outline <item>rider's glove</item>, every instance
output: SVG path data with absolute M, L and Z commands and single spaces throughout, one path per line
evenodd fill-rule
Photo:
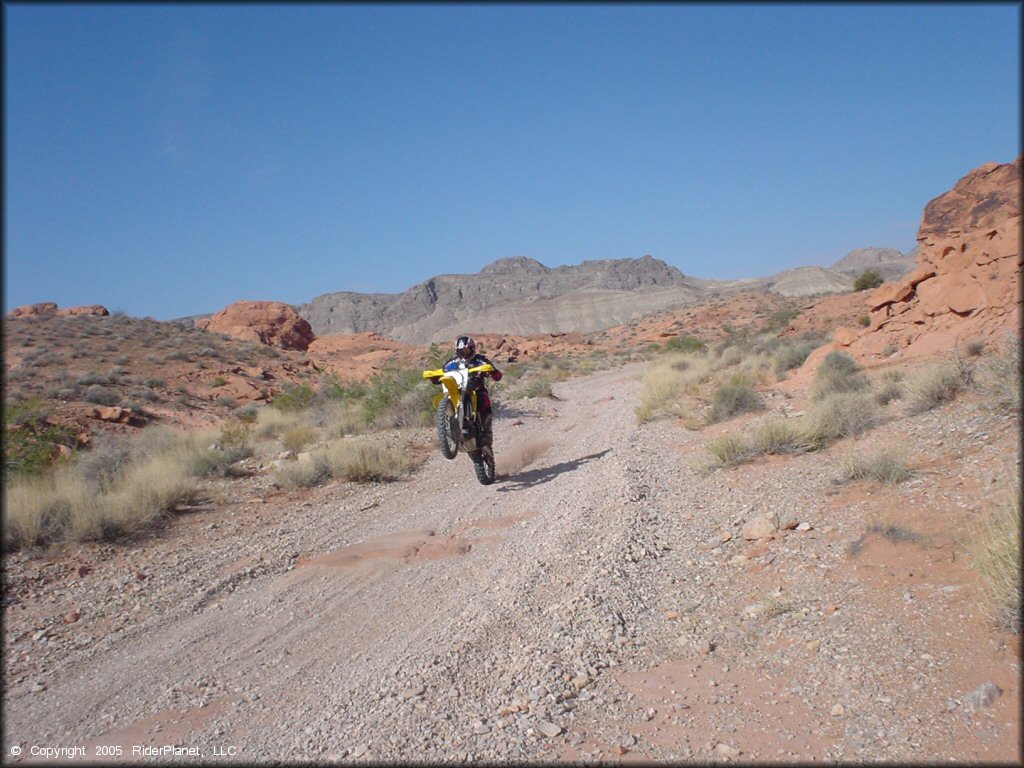
M 489 373 L 490 377 L 495 381 L 500 381 L 503 375 L 499 370 L 495 370 L 490 372 Z

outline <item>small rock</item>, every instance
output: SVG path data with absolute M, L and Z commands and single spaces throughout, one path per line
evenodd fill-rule
M 46 685 L 40 682 L 34 682 L 30 688 L 30 692 L 41 692 L 46 690 Z
M 971 712 L 978 712 L 981 708 L 990 707 L 1003 692 L 1001 688 L 993 682 L 986 682 L 973 692 L 966 697 L 965 702 Z
M 563 728 L 547 720 L 540 722 L 537 727 L 542 734 L 548 738 L 553 738 L 561 734 Z
M 833 717 L 842 717 L 845 713 L 845 707 L 841 704 L 836 703 L 831 709 L 830 714 Z
M 572 680 L 572 684 L 577 690 L 581 690 L 587 686 L 592 682 L 589 676 L 583 675 L 579 675 Z
M 724 543 L 730 541 L 733 537 L 732 533 L 728 531 L 724 531 L 719 537 L 719 542 Z
M 482 735 L 487 734 L 491 732 L 491 728 L 486 724 L 478 720 L 473 726 L 473 732 L 478 735 Z
M 812 526 L 807 522 L 801 522 L 796 526 L 796 530 L 803 532 L 807 531 L 812 530 Z
M 81 613 L 76 609 L 66 614 L 63 618 L 64 623 L 71 624 L 77 622 L 81 617 Z
M 765 538 L 771 535 L 780 528 L 780 523 L 778 513 L 769 513 L 753 519 L 744 524 L 742 530 L 743 539 L 750 540 Z
M 740 755 L 740 750 L 730 745 L 720 742 L 715 745 L 715 752 L 720 755 L 726 757 L 736 757 Z

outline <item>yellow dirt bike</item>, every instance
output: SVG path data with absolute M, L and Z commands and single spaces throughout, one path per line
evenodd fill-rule
M 469 368 L 463 361 L 446 365 L 445 369 L 424 370 L 422 376 L 439 384 L 442 390 L 433 400 L 441 452 L 447 459 L 454 459 L 460 448 L 468 454 L 473 463 L 476 476 L 481 484 L 488 485 L 495 481 L 495 467 L 493 451 L 490 445 L 478 445 L 477 440 L 484 430 L 478 406 L 478 393 L 475 387 L 475 376 L 495 370 L 490 363 Z

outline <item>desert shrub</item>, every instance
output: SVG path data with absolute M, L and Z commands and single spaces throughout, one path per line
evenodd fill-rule
M 666 341 L 664 346 L 666 351 L 672 351 L 684 353 L 698 352 L 706 349 L 706 344 L 696 337 L 689 335 L 684 335 L 680 336 L 675 336 Z
M 803 432 L 790 420 L 776 419 L 761 423 L 752 428 L 746 443 L 748 454 L 752 456 L 797 453 L 807 449 L 807 443 Z
M 9 475 L 39 475 L 51 468 L 61 455 L 61 446 L 73 448 L 76 442 L 70 429 L 47 421 L 48 413 L 42 401 L 37 398 L 20 399 L 16 398 L 6 402 L 4 406 L 5 431 L 3 444 L 4 470 Z
M 341 439 L 329 447 L 315 454 L 314 460 L 326 467 L 332 477 L 351 482 L 376 482 L 396 480 L 408 473 L 413 466 L 413 462 L 407 451 L 396 446 L 388 446 L 363 438 Z
M 145 380 L 145 386 L 152 388 L 166 388 L 166 380 L 161 378 L 151 378 Z
M 969 387 L 973 379 L 973 370 L 958 358 L 939 362 L 918 370 L 907 380 L 904 406 L 908 415 L 917 415 L 954 400 L 957 395 Z
M 174 361 L 185 361 L 189 360 L 189 356 L 184 352 L 180 350 L 175 350 L 167 355 L 167 360 Z
M 235 412 L 234 416 L 239 420 L 249 424 L 254 424 L 262 407 L 258 403 L 252 402 L 238 408 Z
M 322 409 L 318 414 L 320 422 L 328 437 L 335 438 L 358 434 L 364 431 L 366 427 L 365 416 L 360 402 L 344 401 L 332 404 Z
M 1019 486 L 1014 486 L 992 502 L 985 518 L 972 533 L 972 566 L 981 575 L 985 585 L 982 607 L 987 617 L 999 627 L 1019 634 L 1021 630 L 1021 505 Z
M 871 456 L 866 457 L 858 454 L 852 454 L 841 462 L 839 475 L 838 479 L 842 482 L 867 479 L 882 483 L 893 485 L 908 479 L 911 474 L 904 461 L 890 451 L 882 451 Z
M 799 310 L 791 307 L 785 307 L 776 310 L 769 315 L 763 328 L 763 332 L 774 333 L 783 330 L 788 327 L 799 314 Z
M 279 488 L 293 489 L 314 487 L 322 484 L 330 478 L 330 473 L 327 466 L 313 459 L 285 462 L 275 468 L 273 475 L 273 481 Z
M 227 381 L 221 376 L 216 376 L 212 382 L 212 387 L 222 387 L 226 385 Z
M 99 385 L 109 385 L 111 382 L 107 376 L 96 372 L 89 372 L 79 377 L 76 381 L 76 384 L 80 386 Z
M 251 423 L 241 419 L 228 419 L 222 426 L 216 444 L 217 448 L 223 453 L 225 462 L 230 464 L 253 455 L 253 449 L 252 440 L 254 431 Z
M 262 439 L 280 436 L 287 427 L 303 422 L 301 415 L 291 412 L 287 412 L 276 408 L 268 407 L 260 410 L 256 415 L 255 436 Z
M 996 352 L 989 357 L 981 367 L 979 379 L 979 389 L 985 394 L 990 405 L 1000 410 L 1021 411 L 1021 381 L 1024 375 L 1021 365 L 1022 361 L 1021 354 L 1022 341 L 1018 339 L 1008 339 Z
M 284 446 L 287 450 L 297 452 L 301 451 L 308 445 L 316 439 L 316 432 L 309 424 L 303 423 L 295 423 L 284 428 L 281 433 L 281 439 Z
M 750 456 L 748 447 L 742 436 L 731 433 L 727 433 L 709 439 L 704 445 L 721 466 L 732 466 L 749 460 Z
M 806 415 L 801 429 L 809 447 L 819 449 L 833 441 L 857 435 L 877 425 L 879 421 L 877 407 L 869 395 L 859 392 L 833 392 L 812 405 Z
M 884 282 L 883 276 L 877 272 L 869 269 L 861 273 L 854 281 L 854 288 L 857 292 L 876 288 Z
M 681 416 L 683 407 L 682 398 L 686 380 L 682 373 L 690 367 L 689 361 L 674 356 L 651 363 L 645 371 L 637 406 L 635 411 L 638 421 L 642 424 L 663 416 Z M 680 363 L 684 366 L 681 370 Z
M 872 382 L 872 396 L 879 405 L 886 405 L 890 402 L 901 399 L 905 391 L 904 381 L 905 375 L 902 371 L 890 369 L 882 373 L 880 377 Z
M 83 398 L 87 402 L 107 406 L 112 406 L 117 405 L 120 401 L 120 395 L 114 390 L 97 384 L 89 387 L 86 391 Z
M 820 400 L 834 393 L 843 393 L 859 391 L 867 387 L 869 382 L 861 367 L 850 356 L 843 352 L 836 350 L 829 353 L 817 368 L 814 381 L 811 389 L 811 396 L 813 400 Z
M 208 466 L 208 458 L 203 458 L 194 438 L 170 437 L 161 432 L 138 440 L 129 448 L 127 443 L 114 441 L 98 446 L 99 450 L 73 464 L 64 464 L 45 476 L 32 478 L 22 477 L 7 487 L 5 497 L 7 512 L 4 521 L 4 549 L 90 539 L 112 539 L 145 527 L 194 495 L 196 475 Z
M 238 402 L 236 398 L 225 395 L 223 396 L 219 396 L 214 400 L 214 404 L 220 407 L 234 409 L 238 407 Z
M 302 411 L 309 409 L 313 403 L 315 396 L 313 388 L 308 384 L 303 382 L 298 384 L 292 383 L 287 384 L 279 394 L 271 401 L 270 405 L 277 410 L 289 412 Z
M 422 370 L 418 367 L 405 367 L 397 365 L 384 366 L 381 372 L 368 383 L 366 394 L 363 399 L 366 423 L 381 427 L 426 425 L 432 411 L 432 401 L 436 393 L 435 387 L 422 378 Z
M 788 371 L 800 367 L 805 362 L 807 358 L 820 344 L 814 341 L 802 340 L 794 343 L 784 344 L 774 352 L 772 367 L 777 379 L 782 380 Z
M 753 389 L 757 379 L 747 372 L 738 372 L 730 376 L 721 384 L 716 389 L 713 396 L 712 407 L 708 416 L 708 423 L 714 423 L 731 418 L 742 413 L 759 410 L 764 407 L 762 397 Z
M 858 324 L 862 327 L 866 327 L 870 326 L 871 322 L 869 315 L 863 315 L 858 318 Z

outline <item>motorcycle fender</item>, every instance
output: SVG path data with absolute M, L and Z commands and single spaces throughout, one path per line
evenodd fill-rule
M 435 411 L 444 397 L 444 393 L 440 393 L 434 398 L 433 403 L 433 407 Z

